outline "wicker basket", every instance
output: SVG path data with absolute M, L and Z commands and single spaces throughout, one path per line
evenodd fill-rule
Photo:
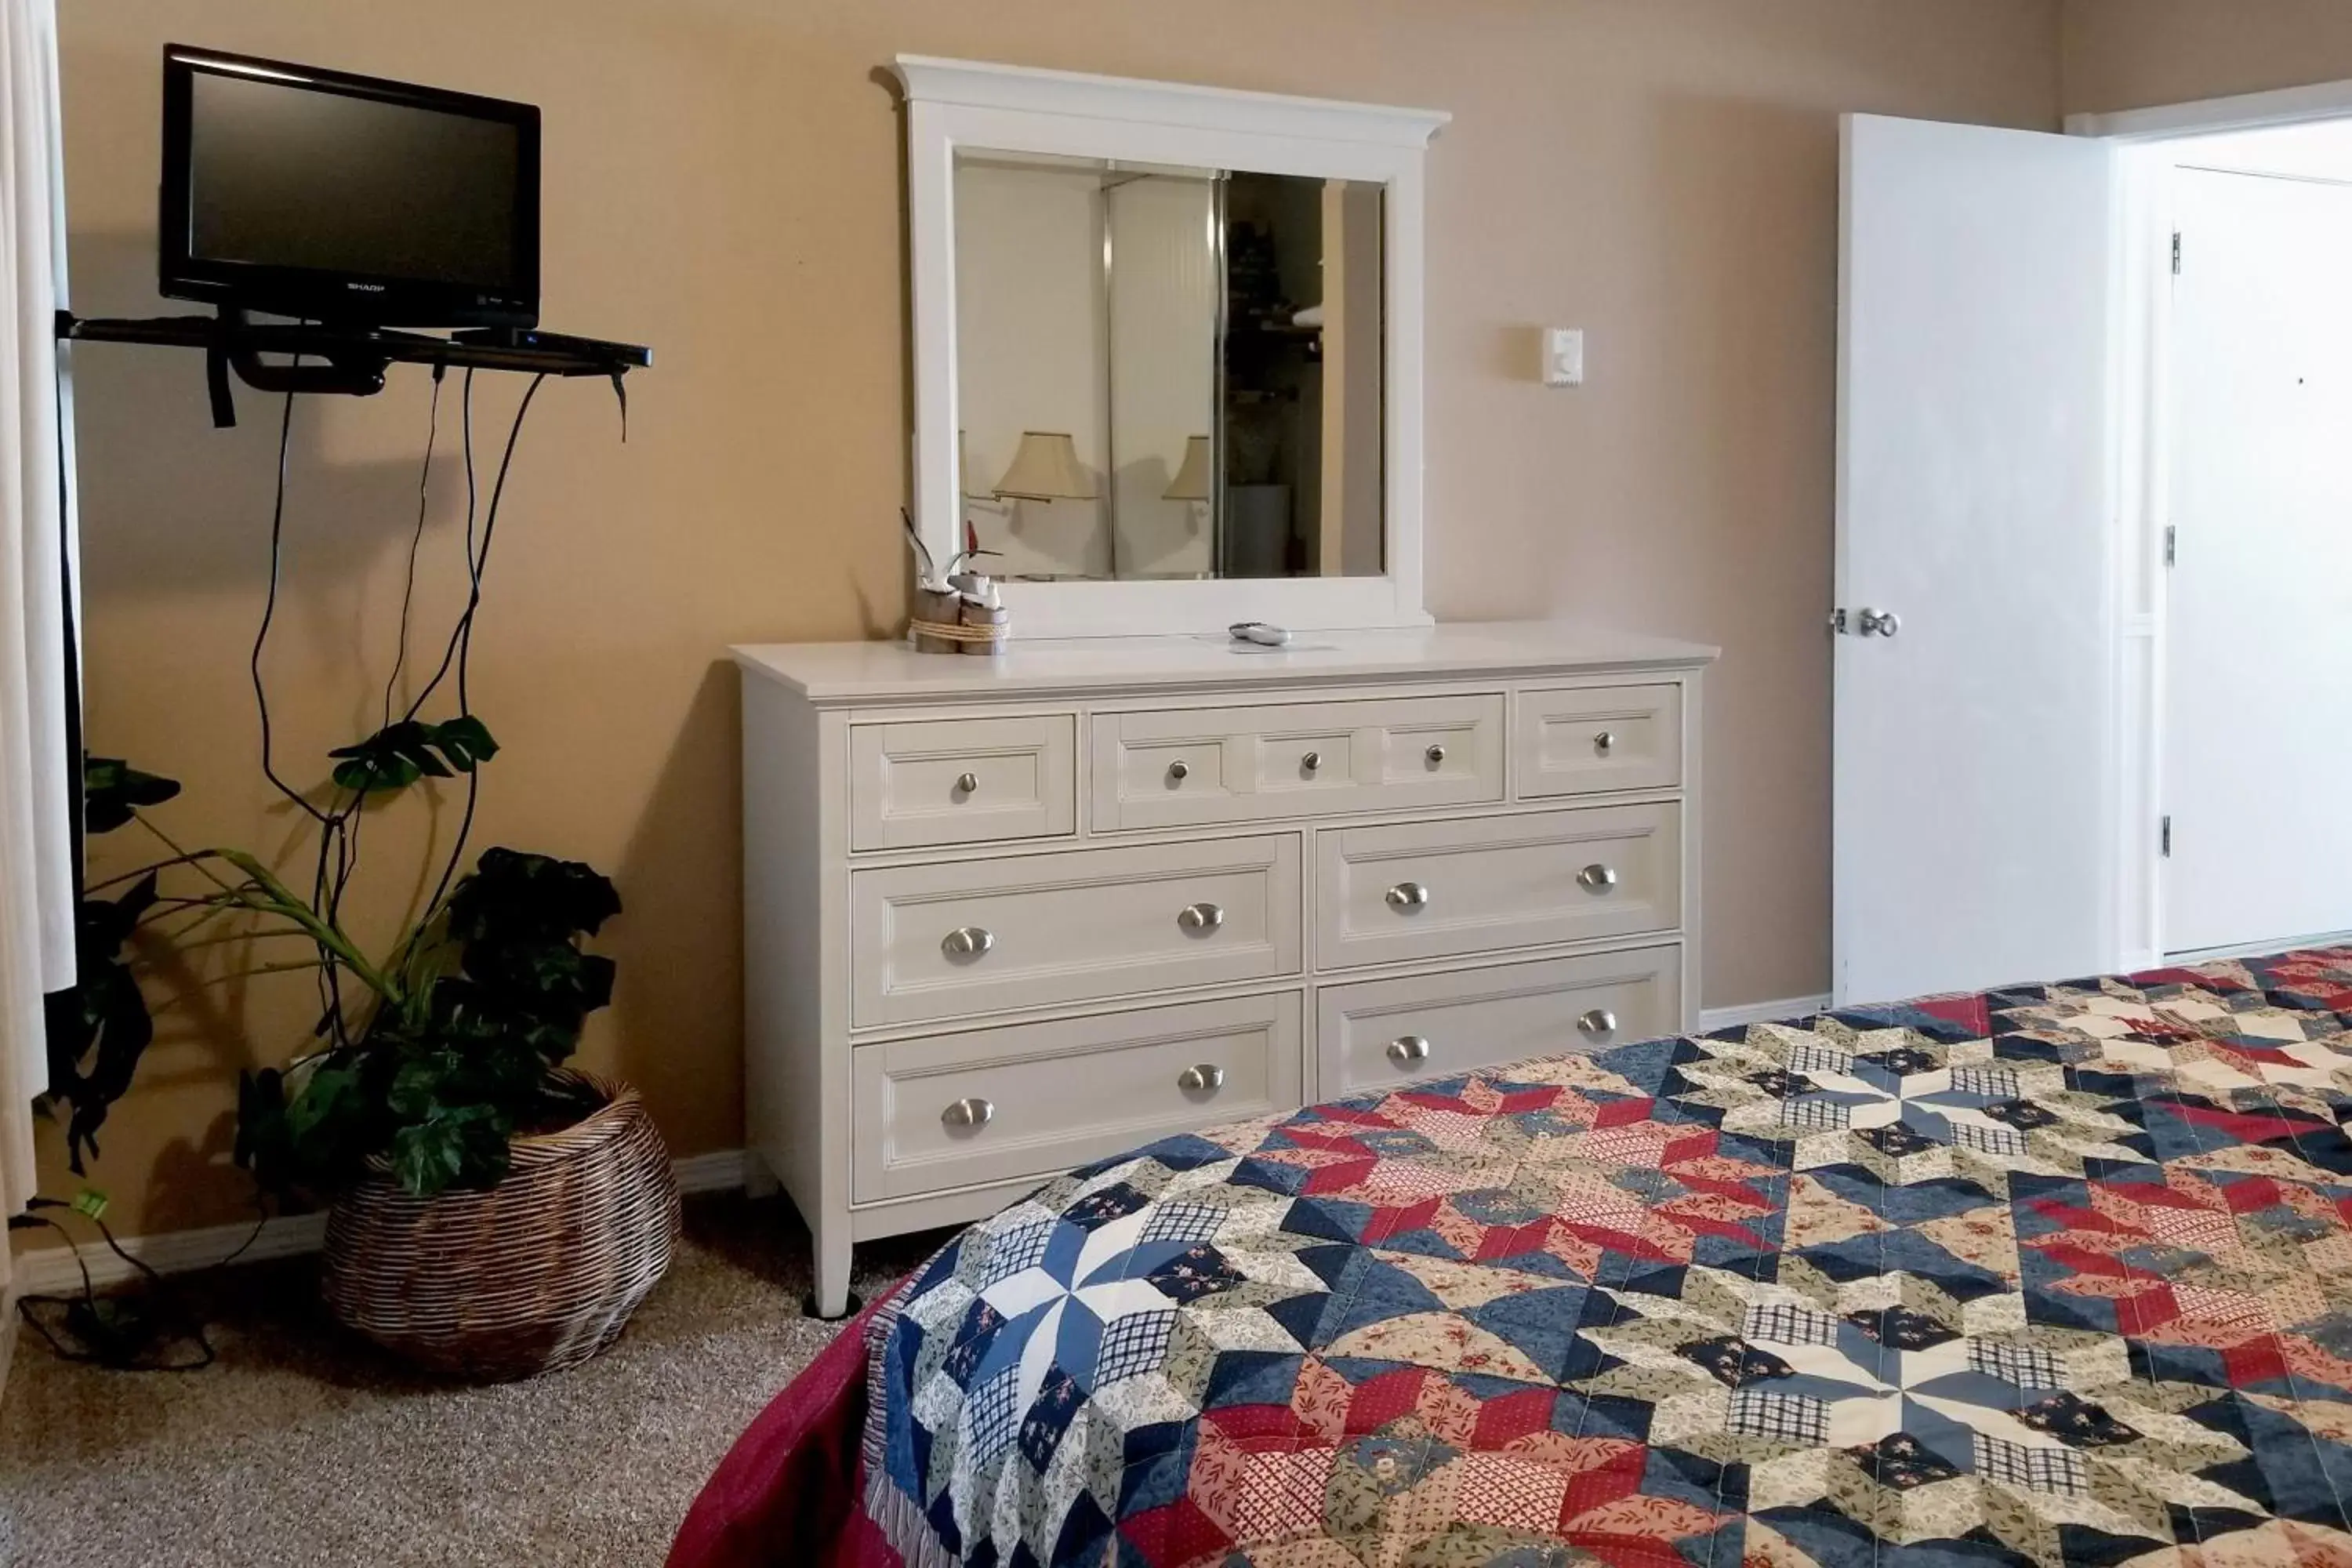
M 509 1173 L 495 1186 L 414 1198 L 384 1174 L 375 1174 L 341 1195 L 331 1210 L 325 1245 L 324 1295 L 336 1319 L 400 1356 L 436 1372 L 482 1382 L 520 1378 L 580 1363 L 609 1345 L 667 1268 L 680 1227 L 680 1201 L 667 1149 L 635 1089 L 590 1075 L 562 1072 L 605 1100 L 598 1110 L 561 1132 L 514 1139 Z

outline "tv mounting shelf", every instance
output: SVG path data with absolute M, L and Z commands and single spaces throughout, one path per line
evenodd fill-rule
M 382 329 L 248 321 L 233 314 L 218 316 L 188 315 L 128 319 L 85 319 L 59 310 L 55 333 L 61 340 L 147 344 L 202 349 L 207 353 L 207 381 L 215 426 L 226 428 L 236 424 L 228 373 L 262 391 L 333 393 L 367 396 L 383 389 L 385 371 L 394 363 L 610 379 L 623 398 L 622 378 L 629 370 L 650 366 L 650 351 L 635 345 L 577 339 L 542 347 L 459 341 L 426 333 Z M 263 363 L 262 354 L 288 355 L 316 362 L 310 364 Z

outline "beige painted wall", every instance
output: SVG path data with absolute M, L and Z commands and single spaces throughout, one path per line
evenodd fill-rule
M 1433 608 L 1450 618 L 1570 614 L 1722 643 L 1706 735 L 1706 1000 L 1719 1005 L 1819 992 L 1827 981 L 1828 667 L 1838 110 L 1852 110 L 2050 127 L 2058 103 L 2055 0 L 1205 0 L 1181 17 L 1149 0 L 798 3 L 788 0 L 76 0 L 63 10 L 75 304 L 86 313 L 152 312 L 158 47 L 177 39 L 528 99 L 546 109 L 547 324 L 655 343 L 657 367 L 633 382 L 627 446 L 602 385 L 550 384 L 524 436 L 493 562 L 475 670 L 477 705 L 509 749 L 489 769 L 478 837 L 584 858 L 614 875 L 629 905 L 604 943 L 621 963 L 617 1005 L 593 1030 L 586 1058 L 640 1082 L 680 1154 L 739 1142 L 736 684 L 719 652 L 731 640 L 850 637 L 890 630 L 899 609 L 907 405 L 898 118 L 877 69 L 901 49 L 1450 109 L 1430 167 L 1428 570 Z M 102 345 L 80 351 L 91 742 L 188 780 L 163 819 L 190 837 L 284 847 L 298 825 L 257 786 L 245 655 L 261 605 L 276 408 L 247 393 L 239 431 L 209 430 L 195 357 Z M 371 402 L 305 401 L 295 411 L 286 591 L 268 661 L 287 770 L 312 781 L 323 749 L 364 731 L 387 661 L 428 390 L 414 371 Z M 272 976 L 182 1005 L 110 1132 L 99 1174 L 133 1232 L 233 1218 L 245 1187 L 225 1163 L 232 1069 L 289 1054 L 310 1018 L 302 981 Z M 370 820 L 364 912 L 379 931 L 414 886 L 414 805 Z M 446 626 L 464 498 L 445 459 L 429 492 L 424 626 Z M 1538 384 L 1534 329 L 1547 321 L 1589 330 L 1591 384 L 1571 394 Z M 505 380 L 479 392 L 485 447 L 520 392 Z
M 2342 0 L 2064 0 L 2063 14 L 2063 106 L 2068 113 L 2152 106 L 2352 78 L 2352 6 Z

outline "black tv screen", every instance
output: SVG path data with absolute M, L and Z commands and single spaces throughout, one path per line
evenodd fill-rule
M 166 50 L 161 278 L 163 293 L 288 315 L 365 323 L 444 326 L 536 324 L 538 287 L 539 114 L 530 106 L 175 46 Z

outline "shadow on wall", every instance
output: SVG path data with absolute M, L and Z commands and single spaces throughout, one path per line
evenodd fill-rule
M 680 1042 L 681 1022 L 711 1017 L 710 989 L 720 992 L 722 1016 L 734 1013 L 741 991 L 742 938 L 740 834 L 710 830 L 714 812 L 739 825 L 741 816 L 739 677 L 730 660 L 719 659 L 706 668 L 614 874 L 630 929 L 630 951 L 615 981 L 612 1028 L 617 1036 L 614 1062 L 619 1075 L 639 1087 L 675 1154 L 736 1147 L 742 1142 L 740 1047 L 724 1061 L 714 1058 L 708 1042 Z
M 239 423 L 231 432 L 211 428 L 205 384 L 205 355 L 184 349 L 83 342 L 73 347 L 77 429 L 85 508 L 85 570 L 115 592 L 181 592 L 247 584 L 267 560 L 221 549 L 223 536 L 263 528 L 284 397 L 260 393 L 233 379 Z M 316 397 L 299 399 L 288 471 L 306 515 L 337 520 L 339 527 L 307 531 L 305 571 L 320 581 L 360 577 L 395 539 L 404 547 L 417 516 L 417 466 L 414 460 L 339 466 L 317 450 Z M 69 238 L 73 296 L 79 313 L 209 314 L 201 305 L 157 299 L 152 236 L 74 234 Z M 165 479 L 186 510 L 169 516 L 114 500 Z M 444 392 L 443 426 L 455 430 L 457 379 Z M 446 521 L 449 492 L 437 487 L 442 513 L 432 521 Z M 266 507 L 257 518 L 245 503 L 258 492 Z
M 1743 952 L 1717 943 L 1705 955 L 1709 998 L 1787 995 L 1825 987 L 1830 911 L 1831 650 L 1822 623 L 1832 590 L 1840 151 L 1835 114 L 1774 104 L 1671 92 L 1660 98 L 1651 127 L 1658 290 L 1675 306 L 1661 314 L 1655 348 L 1667 370 L 1649 427 L 1715 449 L 1716 462 L 1660 467 L 1676 488 L 1685 574 L 1643 571 L 1634 561 L 1608 574 L 1620 589 L 1647 581 L 1655 598 L 1639 609 L 1646 623 L 1719 643 L 1725 654 L 1710 673 L 1704 753 L 1709 816 L 1702 835 L 1708 924 L 1748 932 L 1784 929 L 1794 938 Z M 1786 832 L 1748 832 L 1759 794 Z

